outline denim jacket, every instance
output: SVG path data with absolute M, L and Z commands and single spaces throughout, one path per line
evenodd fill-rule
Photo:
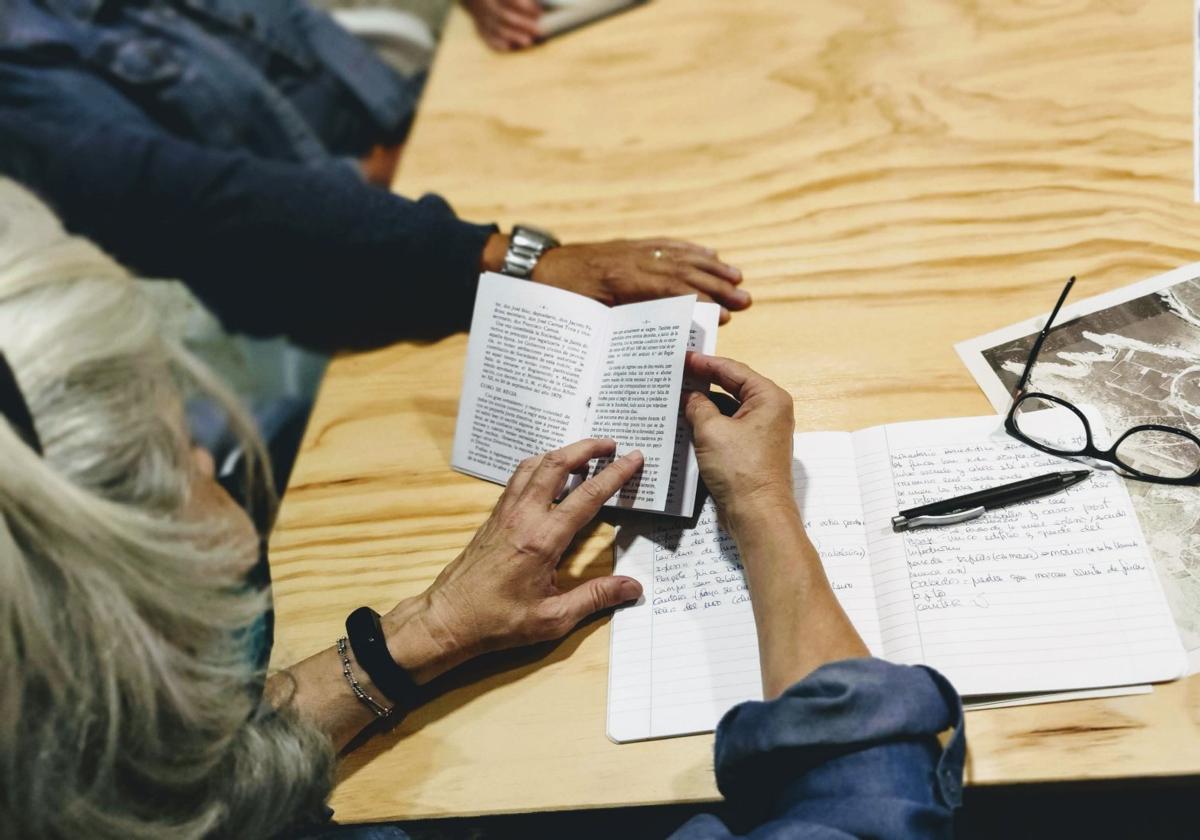
M 271 158 L 313 164 L 338 156 L 360 156 L 377 142 L 398 142 L 410 121 L 416 95 L 398 75 L 324 13 L 298 0 L 0 0 L 0 52 L 6 61 L 18 61 L 47 73 L 69 70 L 84 71 L 105 80 L 112 95 L 75 103 L 75 107 L 94 110 L 98 119 L 111 115 L 121 98 L 134 105 L 152 123 L 186 139 L 211 148 L 236 149 Z

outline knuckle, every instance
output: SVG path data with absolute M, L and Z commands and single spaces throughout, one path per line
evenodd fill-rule
M 534 610 L 533 624 L 536 633 L 542 638 L 555 638 L 566 634 L 574 626 L 563 599 L 555 598 L 543 602 Z
M 604 588 L 600 586 L 593 586 L 588 593 L 589 613 L 594 614 L 605 608 L 607 605 Z
M 576 492 L 589 501 L 599 501 L 607 497 L 606 490 L 597 479 L 593 478 L 580 485 Z
M 566 458 L 561 450 L 552 450 L 543 456 L 542 462 L 547 468 L 554 469 L 560 468 L 566 465 Z
M 527 529 L 517 537 L 517 547 L 519 551 L 528 555 L 543 557 L 554 553 L 555 542 L 551 534 L 542 529 L 532 530 Z

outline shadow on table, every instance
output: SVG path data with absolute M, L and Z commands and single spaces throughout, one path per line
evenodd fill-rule
M 459 667 L 425 687 L 426 701 L 403 720 L 401 729 L 369 728 L 346 748 L 350 751 L 339 768 L 339 782 L 368 767 L 373 758 L 431 723 L 455 712 L 478 696 L 526 677 L 537 669 L 567 659 L 612 614 L 611 609 L 587 619 L 561 640 L 482 656 Z M 590 554 L 582 554 L 581 550 L 602 524 L 603 519 L 597 519 L 581 531 L 564 554 L 564 560 L 559 569 L 559 586 L 564 589 L 570 589 L 591 578 L 610 573 L 612 568 L 611 544 L 590 548 Z M 414 752 L 409 758 L 409 773 L 415 772 L 415 766 L 431 758 Z M 443 754 L 438 760 L 447 760 Z

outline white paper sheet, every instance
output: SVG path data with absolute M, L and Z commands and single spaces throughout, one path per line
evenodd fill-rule
M 1033 369 L 1030 388 L 1068 399 L 1086 411 L 1093 423 L 1098 445 L 1106 449 L 1122 431 L 1143 423 L 1163 423 L 1200 432 L 1200 263 L 1194 263 L 1099 296 L 1066 303 Z M 1200 491 L 1193 487 L 1176 487 L 1128 481 L 1130 493 L 1189 658 L 1189 673 L 1200 672 Z M 1047 289 L 1046 310 L 1032 318 L 957 345 L 956 350 L 995 408 L 1007 413 L 1012 389 L 1023 367 L 1033 336 L 1043 328 L 1056 291 L 1052 283 Z
M 894 534 L 889 519 L 899 508 L 925 501 L 920 493 L 966 492 L 1063 467 L 1061 462 L 998 434 L 996 417 L 900 424 L 852 433 L 810 433 L 795 436 L 794 487 L 798 504 L 836 595 L 872 653 L 900 662 L 924 662 L 944 672 L 964 694 L 1004 694 L 1132 685 L 1179 676 L 1185 658 L 1123 485 L 1107 474 L 1053 496 L 992 512 L 975 523 Z M 636 577 L 644 586 L 645 598 L 615 616 L 611 642 L 608 731 L 613 740 L 626 741 L 710 730 L 732 704 L 761 697 L 756 635 L 739 556 L 731 539 L 720 530 L 711 499 L 691 529 L 665 522 L 623 527 L 618 531 L 616 573 Z M 1018 700 L 1008 697 L 988 702 L 1011 704 Z

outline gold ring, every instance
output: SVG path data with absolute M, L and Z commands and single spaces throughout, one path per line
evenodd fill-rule
M 653 257 L 657 260 L 663 258 L 663 251 L 660 249 L 655 249 L 653 253 Z

